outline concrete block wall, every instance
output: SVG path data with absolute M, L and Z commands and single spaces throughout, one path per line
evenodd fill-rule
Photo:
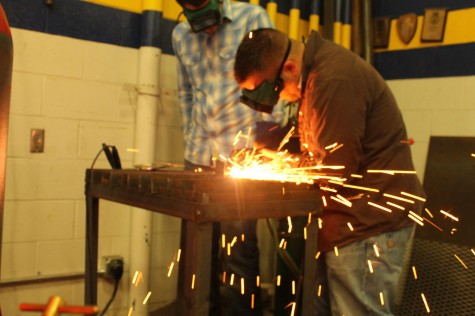
M 423 180 L 430 138 L 432 136 L 475 137 L 475 76 L 461 76 L 459 77 L 451 77 L 397 80 L 389 80 L 388 83 L 394 94 L 402 111 L 408 131 L 408 136 L 413 138 L 415 142 L 411 147 L 417 174 Z
M 127 150 L 134 147 L 135 112 L 137 96 L 135 87 L 137 79 L 138 50 L 134 49 L 13 28 L 14 57 L 8 150 L 6 195 L 2 252 L 1 282 L 36 280 L 47 277 L 84 273 L 85 256 L 85 220 L 84 175 L 104 143 L 117 146 L 124 168 L 133 168 L 133 154 Z M 130 282 L 128 267 L 130 255 L 130 229 L 131 207 L 101 200 L 99 231 L 99 258 L 108 255 L 119 255 L 125 258 L 125 271 L 116 297 L 109 311 L 109 315 L 123 315 L 128 308 L 128 290 Z M 176 105 L 176 67 L 173 56 L 164 55 L 160 73 L 164 78 L 157 126 L 157 161 L 182 162 L 182 139 L 178 109 Z M 176 274 L 168 279 L 168 266 L 179 245 L 179 223 L 176 219 L 154 214 L 153 244 L 159 251 L 153 253 L 151 274 L 153 295 L 150 300 L 153 306 L 164 305 L 172 300 L 176 291 Z M 69 305 L 81 305 L 84 301 L 84 286 L 82 280 L 71 282 L 43 283 L 0 288 L 0 304 L 4 315 L 21 315 L 17 308 L 20 303 L 46 303 L 50 295 L 60 295 Z M 45 129 L 44 153 L 30 153 L 29 135 L 32 128 Z M 98 307 L 104 307 L 112 293 L 113 285 L 101 279 L 98 285 Z M 94 168 L 110 168 L 103 152 L 95 164 Z

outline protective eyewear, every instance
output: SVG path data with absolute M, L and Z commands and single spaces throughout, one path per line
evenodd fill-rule
M 222 17 L 219 0 L 210 0 L 206 6 L 197 10 L 191 10 L 183 7 L 184 12 L 190 26 L 193 32 L 197 33 L 216 25 L 221 25 Z
M 278 102 L 280 93 L 284 87 L 283 79 L 280 77 L 284 64 L 287 59 L 290 52 L 291 42 L 289 38 L 288 46 L 278 71 L 276 78 L 273 82 L 267 80 L 262 82 L 259 86 L 252 90 L 242 89 L 241 94 L 240 101 L 253 109 L 257 111 L 268 113 L 272 113 L 273 107 Z

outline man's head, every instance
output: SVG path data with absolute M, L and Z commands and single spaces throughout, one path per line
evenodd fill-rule
M 268 112 L 272 111 L 272 107 L 276 104 L 279 98 L 291 101 L 296 101 L 300 96 L 299 82 L 302 66 L 303 48 L 303 44 L 297 42 L 289 39 L 287 35 L 275 29 L 260 29 L 249 32 L 243 39 L 237 51 L 234 70 L 235 78 L 242 89 L 242 94 L 241 101 L 259 111 Z
M 176 0 L 182 6 L 184 13 L 191 28 L 195 32 L 204 32 L 210 35 L 214 34 L 218 30 L 220 25 L 222 22 L 222 0 Z

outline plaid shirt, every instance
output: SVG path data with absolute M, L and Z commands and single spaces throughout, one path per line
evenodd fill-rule
M 211 158 L 215 155 L 227 158 L 234 148 L 252 147 L 254 139 L 255 122 L 259 120 L 274 120 L 271 116 L 260 113 L 239 102 L 240 89 L 235 81 L 233 71 L 236 52 L 242 38 L 250 31 L 254 29 L 274 26 L 262 7 L 246 3 L 223 0 L 223 7 L 224 23 L 214 35 L 210 36 L 203 32 L 193 34 L 187 21 L 182 22 L 175 27 L 172 34 L 172 41 L 174 52 L 178 59 L 178 93 L 184 138 L 185 152 L 185 159 L 195 164 L 210 166 Z M 235 139 L 239 132 L 251 137 L 239 137 L 240 141 L 235 144 Z

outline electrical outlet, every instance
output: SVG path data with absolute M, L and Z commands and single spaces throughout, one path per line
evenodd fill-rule
M 30 136 L 30 152 L 33 153 L 42 153 L 44 150 L 44 142 L 45 130 L 43 129 L 31 129 Z
M 107 269 L 113 260 L 119 260 L 123 262 L 124 262 L 124 258 L 122 256 L 118 255 L 106 255 L 108 256 L 103 256 L 101 259 L 101 264 L 100 262 L 98 272 L 103 273 L 107 273 Z
M 124 263 L 123 259 L 119 258 L 115 258 L 117 259 L 112 259 L 107 262 L 106 265 L 106 269 L 105 276 L 110 280 L 115 281 L 119 281 L 121 278 L 123 274 L 124 267 Z

